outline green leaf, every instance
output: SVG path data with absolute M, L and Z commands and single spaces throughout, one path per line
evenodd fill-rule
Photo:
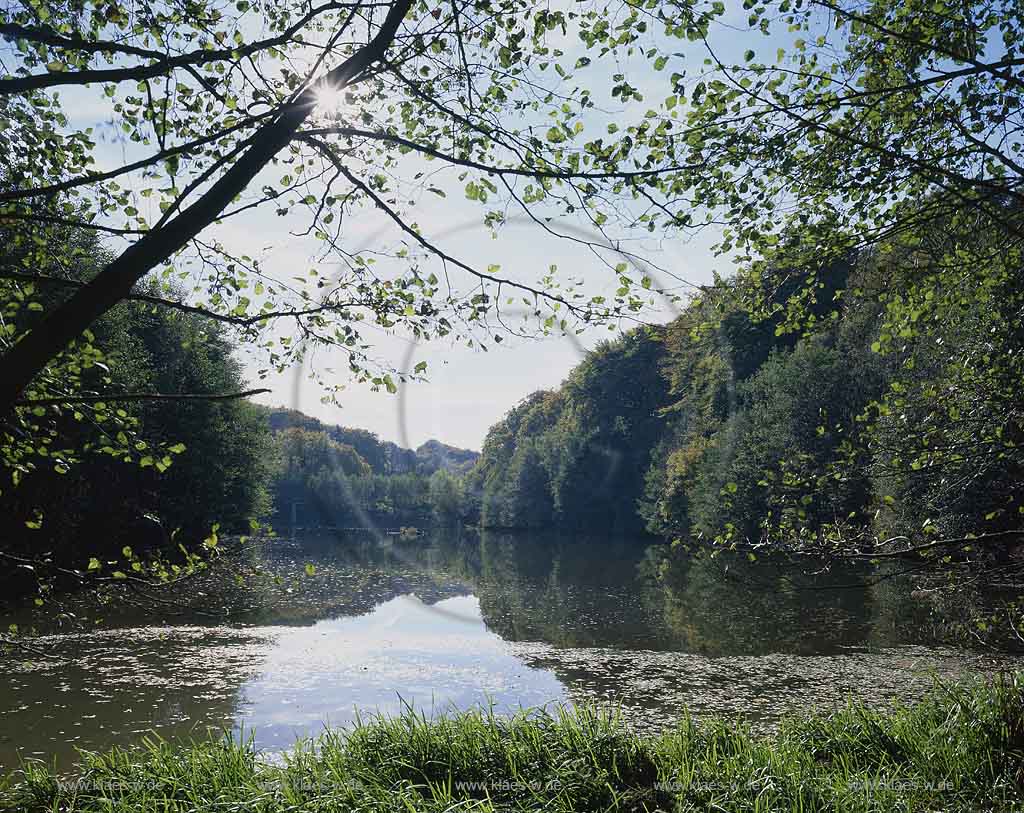
M 561 128 L 553 126 L 546 133 L 546 140 L 552 143 L 560 143 L 565 141 L 565 135 Z

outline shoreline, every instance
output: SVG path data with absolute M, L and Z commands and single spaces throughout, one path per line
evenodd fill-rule
M 995 678 L 935 686 L 920 702 L 879 711 L 854 703 L 831 713 L 788 716 L 773 734 L 757 734 L 741 721 L 718 717 L 697 722 L 689 716 L 663 735 L 641 737 L 613 712 L 584 706 L 572 710 L 528 710 L 509 718 L 476 710 L 428 720 L 410 711 L 394 717 L 367 719 L 345 732 L 333 731 L 300 743 L 280 762 L 270 763 L 248 742 L 215 737 L 179 747 L 152 737 L 136 748 L 89 755 L 75 776 L 61 777 L 39 762 L 27 763 L 0 783 L 0 808 L 28 811 L 187 811 L 256 810 L 274 813 L 298 810 L 433 811 L 753 810 L 1014 810 L 1024 802 L 1024 671 Z

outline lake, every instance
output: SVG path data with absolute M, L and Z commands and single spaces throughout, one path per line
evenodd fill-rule
M 873 704 L 914 699 L 935 681 L 1017 667 L 1018 658 L 961 646 L 953 632 L 958 622 L 896 574 L 850 569 L 822 571 L 818 563 L 681 555 L 647 539 L 559 537 L 547 534 L 474 534 L 461 530 L 406 540 L 353 533 L 251 542 L 237 562 L 188 586 L 189 607 L 118 600 L 72 607 L 78 621 L 56 627 L 56 606 L 25 609 L 1 621 L 50 631 L 32 643 L 37 652 L 5 657 L 0 682 L 0 764 L 7 771 L 29 756 L 71 767 L 77 748 L 97 749 L 136 742 L 150 730 L 173 740 L 213 729 L 242 732 L 268 753 L 287 749 L 300 737 L 410 705 L 428 715 L 472 707 L 492 707 L 497 714 L 532 706 L 593 701 L 615 704 L 633 727 L 648 732 L 667 728 L 684 713 L 743 715 L 755 726 L 770 727 L 786 710 L 835 706 L 852 695 Z

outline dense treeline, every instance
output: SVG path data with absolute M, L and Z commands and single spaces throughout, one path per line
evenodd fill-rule
M 479 463 L 468 477 L 483 526 L 528 527 L 548 524 L 593 530 L 638 527 L 674 538 L 873 549 L 882 538 L 937 540 L 987 534 L 1005 556 L 1022 511 L 1024 468 L 1019 369 L 1023 341 L 1021 274 L 1011 267 L 980 287 L 966 288 L 936 263 L 926 237 L 891 242 L 824 270 L 818 283 L 780 273 L 764 276 L 761 289 L 725 281 L 691 302 L 682 315 L 664 328 L 641 328 L 596 348 L 556 392 L 535 392 L 489 431 Z M 799 328 L 793 327 L 794 292 L 801 288 Z
M 20 424 L 5 431 L 4 463 L 14 482 L 0 486 L 6 508 L 0 520 L 0 553 L 7 561 L 3 583 L 10 595 L 73 583 L 87 574 L 109 579 L 111 574 L 171 578 L 219 534 L 244 534 L 264 521 L 285 529 L 296 515 L 305 525 L 415 525 L 459 521 L 463 505 L 457 474 L 475 462 L 476 454 L 431 441 L 414 451 L 381 440 L 365 430 L 326 425 L 295 411 L 268 409 L 231 396 L 246 390 L 234 343 L 216 322 L 197 314 L 157 307 L 144 300 L 175 293 L 152 283 L 138 288 L 136 300 L 123 302 L 98 321 L 52 385 L 62 388 L 64 406 L 23 412 Z M 53 283 L 44 287 L 0 279 L 5 301 L 4 324 L 17 332 L 96 271 L 108 254 L 93 234 L 67 228 L 59 236 L 72 247 L 76 262 L 50 269 Z M 5 242 L 0 263 L 8 272 L 21 266 L 24 254 Z
M 552 524 L 579 529 L 635 530 L 640 526 L 635 503 L 641 497 L 651 449 L 660 436 L 669 387 L 658 369 L 663 352 L 663 330 L 645 329 L 628 334 L 617 341 L 603 343 L 575 369 L 558 392 L 538 392 L 523 401 L 487 433 L 480 461 L 467 477 L 467 491 L 479 495 L 479 520 L 485 527 L 543 527 Z
M 22 558 L 29 566 L 7 570 L 8 585 L 53 572 L 39 565 L 85 569 L 89 559 L 122 558 L 125 545 L 134 551 L 127 564 L 140 552 L 180 554 L 179 544 L 191 548 L 217 525 L 224 531 L 248 531 L 250 520 L 264 516 L 270 508 L 268 486 L 272 461 L 269 430 L 260 409 L 239 398 L 208 400 L 205 395 L 232 395 L 246 389 L 232 343 L 214 322 L 192 314 L 158 309 L 139 301 L 123 302 L 95 323 L 88 338 L 88 355 L 65 371 L 66 404 L 55 413 L 38 408 L 7 436 L 5 450 L 14 483 L 2 485 L 5 509 L 0 520 L 3 555 Z M 65 285 L 43 289 L 0 282 L 7 290 L 6 324 L 28 324 L 42 307 L 66 293 Z M 55 278 L 76 281 L 89 278 L 106 254 L 91 234 L 69 231 L 62 237 L 76 246 L 77 263 L 52 270 Z M 186 394 L 185 399 L 120 399 L 120 394 Z M 0 260 L 6 268 L 18 266 L 19 256 L 9 245 Z M 139 293 L 157 291 L 152 285 Z
M 23 432 L 58 439 L 77 456 L 72 466 L 49 441 L 29 448 L 8 437 L 6 465 L 16 472 L 3 520 L 7 551 L 23 556 L 56 549 L 69 562 L 134 546 L 145 548 L 201 540 L 215 524 L 239 532 L 252 520 L 270 517 L 274 526 L 392 527 L 468 521 L 487 527 L 649 532 L 674 538 L 749 543 L 798 543 L 872 550 L 877 539 L 937 540 L 981 533 L 1014 544 L 1022 493 L 1020 370 L 1023 341 L 1020 276 L 1010 264 L 970 290 L 942 270 L 926 239 L 900 238 L 823 270 L 817 283 L 781 271 L 750 281 L 718 282 L 669 325 L 636 329 L 588 354 L 557 391 L 533 393 L 489 431 L 481 456 L 432 441 L 410 451 L 364 430 L 328 425 L 295 411 L 252 406 L 241 400 L 95 400 L 93 393 L 172 392 L 201 395 L 239 392 L 245 385 L 227 337 L 208 319 L 135 301 L 123 303 L 97 323 L 67 379 L 69 406 L 62 411 L 39 410 L 41 423 Z M 62 290 L 8 285 L 7 322 L 23 325 Z M 68 242 L 79 242 L 77 264 L 54 271 L 70 281 L 88 278 L 105 254 L 95 239 L 68 231 Z M 981 233 L 968 249 L 976 253 L 987 245 Z M 1004 558 L 1013 545 L 997 545 Z
M 430 440 L 414 450 L 405 449 L 366 430 L 326 424 L 294 410 L 268 410 L 268 422 L 272 430 L 276 473 L 273 484 L 274 527 L 282 531 L 297 527 L 325 526 L 340 527 L 408 526 L 421 527 L 439 522 L 451 523 L 463 520 L 464 505 L 460 475 L 474 463 L 478 454 Z

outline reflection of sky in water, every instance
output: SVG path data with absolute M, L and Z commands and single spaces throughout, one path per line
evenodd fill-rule
M 484 626 L 475 596 L 449 598 L 429 607 L 412 594 L 387 601 L 366 616 L 328 620 L 282 632 L 266 657 L 259 677 L 242 686 L 240 723 L 255 732 L 258 746 L 274 747 L 319 730 L 323 724 L 342 725 L 353 721 L 357 713 L 397 713 L 407 704 L 425 713 L 492 704 L 498 712 L 565 699 L 564 687 L 550 671 L 527 667 L 502 639 Z

